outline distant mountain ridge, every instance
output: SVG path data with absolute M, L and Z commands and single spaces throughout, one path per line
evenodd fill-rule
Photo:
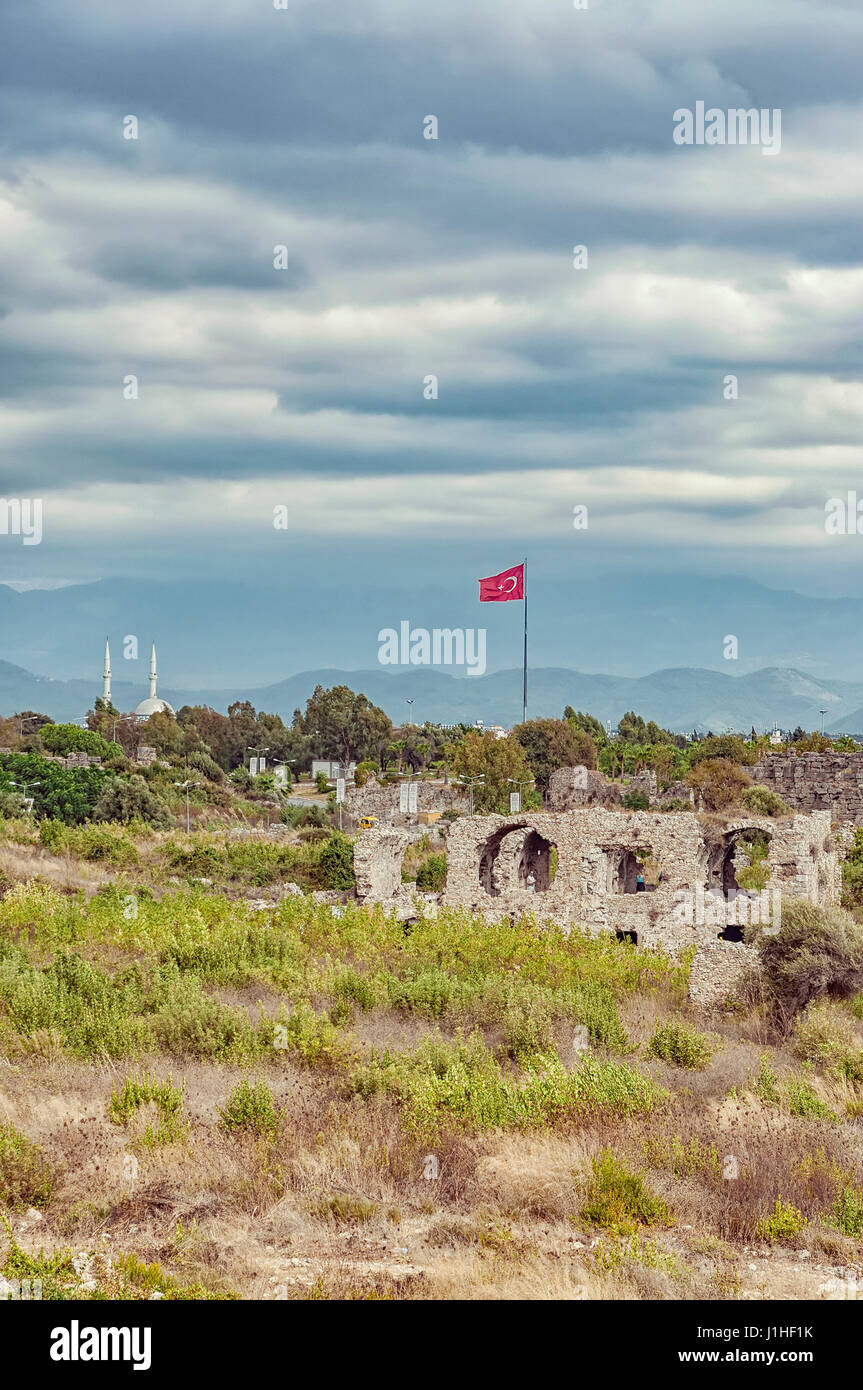
M 59 588 L 16 590 L 0 583 L 0 657 L 28 671 L 96 682 L 101 674 L 105 637 L 110 636 L 115 681 L 130 679 L 145 696 L 150 641 L 157 640 L 161 678 L 184 690 L 215 689 L 229 684 L 253 688 L 282 683 L 283 676 L 328 667 L 358 671 L 377 667 L 379 631 L 407 619 L 416 627 L 487 629 L 487 670 L 500 673 L 520 662 L 520 605 L 479 604 L 474 573 L 457 560 L 424 567 L 416 557 L 372 555 L 357 582 L 346 587 L 321 556 L 290 553 L 279 571 L 261 580 L 197 577 L 186 580 L 112 578 Z M 861 603 L 853 598 L 820 598 L 769 588 L 745 578 L 593 572 L 587 565 L 548 552 L 531 564 L 530 655 L 534 669 L 568 669 L 650 680 L 656 673 L 683 668 L 747 675 L 779 667 L 834 687 L 834 677 L 863 682 L 863 647 L 852 639 L 860 627 Z M 127 635 L 137 637 L 139 660 L 123 660 Z M 725 660 L 727 633 L 737 638 L 738 660 Z
M 789 668 L 775 667 L 737 676 L 699 668 L 668 668 L 638 678 L 587 673 L 547 666 L 530 672 L 528 717 L 560 717 L 567 704 L 615 724 L 628 709 L 677 732 L 768 729 L 773 727 L 819 729 L 823 710 L 826 731 L 863 733 L 863 682 L 823 681 Z M 472 678 L 457 678 L 426 667 L 394 672 L 386 668 L 351 670 L 320 667 L 259 687 L 235 685 L 227 689 L 179 689 L 160 682 L 159 693 L 177 709 L 186 704 L 207 704 L 224 713 L 232 701 L 249 699 L 257 708 L 280 715 L 288 723 L 317 685 L 347 684 L 381 706 L 395 723 L 431 721 L 445 723 L 482 721 L 510 727 L 521 719 L 521 670 L 514 669 Z M 101 681 L 55 681 L 0 660 L 0 710 L 5 716 L 25 708 L 41 711 L 58 720 L 82 719 L 101 691 Z M 133 710 L 146 693 L 139 683 L 114 680 L 111 691 L 117 708 Z

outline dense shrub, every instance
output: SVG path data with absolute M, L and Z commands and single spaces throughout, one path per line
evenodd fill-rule
M 185 1082 L 178 1088 L 171 1077 L 159 1082 L 154 1075 L 143 1075 L 138 1077 L 128 1077 L 119 1089 L 113 1085 L 108 1111 L 109 1118 L 120 1125 L 130 1129 L 142 1107 L 151 1108 L 158 1122 L 155 1126 L 147 1119 L 137 1137 L 142 1148 L 150 1149 L 179 1141 L 185 1136 L 186 1126 L 183 1117 L 183 1101 Z
M 438 893 L 443 891 L 446 885 L 447 863 L 446 854 L 432 854 L 420 865 L 417 871 L 416 881 L 417 889 L 425 892 Z
M 148 787 L 141 775 L 135 774 L 128 778 L 114 778 L 104 789 L 93 810 L 93 820 L 98 821 L 113 821 L 123 823 L 138 820 L 159 827 L 167 826 L 171 819 L 166 806 Z
M 54 1174 L 40 1147 L 9 1123 L 0 1123 L 0 1203 L 17 1210 L 45 1206 L 50 1199 L 54 1183 Z
M 756 1238 L 771 1241 L 791 1241 L 801 1232 L 807 1223 L 802 1211 L 777 1196 L 772 1212 L 760 1220 L 755 1231 Z
M 818 907 L 802 899 L 783 902 L 781 931 L 775 935 L 759 934 L 757 941 L 764 984 L 776 1016 L 788 1019 L 810 1003 L 826 995 L 849 998 L 863 988 L 863 927 L 847 912 L 837 907 Z
M 230 1093 L 223 1108 L 219 1110 L 220 1119 L 225 1130 L 251 1133 L 260 1136 L 275 1135 L 279 1128 L 279 1118 L 272 1092 L 266 1082 L 262 1081 L 253 1084 L 244 1078 Z
M 39 820 L 45 817 L 52 817 L 70 825 L 82 823 L 89 818 L 107 782 L 111 780 L 111 774 L 98 767 L 67 768 L 34 753 L 22 754 L 11 753 L 0 759 L 0 793 L 13 792 L 33 798 L 33 816 Z
M 354 887 L 353 841 L 339 832 L 334 832 L 321 849 L 318 863 L 321 882 L 324 888 L 344 891 L 348 891 Z
M 744 789 L 750 785 L 750 779 L 741 766 L 724 757 L 705 757 L 691 768 L 685 779 L 688 785 L 699 791 L 707 808 L 713 811 L 726 810 L 740 801 Z
M 581 1214 L 584 1220 L 618 1235 L 634 1233 L 640 1225 L 670 1225 L 669 1211 L 663 1202 L 649 1191 L 640 1175 L 627 1169 L 624 1163 L 618 1160 L 609 1147 L 592 1160 L 592 1171 L 586 1186 L 585 1198 Z
M 702 1070 L 709 1064 L 713 1051 L 709 1038 L 682 1023 L 670 1022 L 658 1025 L 650 1041 L 649 1050 L 654 1056 L 680 1067 L 695 1070 Z
M 226 781 L 225 772 L 217 762 L 213 759 L 211 755 L 203 751 L 198 751 L 190 754 L 188 758 L 188 764 L 189 768 L 199 772 L 211 781 L 219 783 Z
M 759 785 L 744 788 L 741 798 L 748 811 L 754 815 L 772 817 L 783 816 L 792 814 L 792 809 L 777 792 L 765 786 Z

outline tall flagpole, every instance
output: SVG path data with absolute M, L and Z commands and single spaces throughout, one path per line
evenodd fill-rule
M 527 559 L 525 556 L 524 563 L 524 632 L 523 671 L 523 723 L 527 722 L 527 681 L 528 659 L 528 611 L 527 588 Z

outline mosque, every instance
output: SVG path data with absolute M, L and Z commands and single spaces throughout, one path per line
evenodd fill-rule
M 140 722 L 146 721 L 152 714 L 163 713 L 173 716 L 175 712 L 168 702 L 157 696 L 157 672 L 155 643 L 152 644 L 149 677 L 149 690 L 148 697 L 136 706 L 135 715 Z M 111 676 L 109 643 L 106 637 L 105 660 L 103 675 L 103 701 L 108 705 L 111 701 Z

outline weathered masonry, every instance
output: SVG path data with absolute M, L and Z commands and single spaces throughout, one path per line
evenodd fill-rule
M 778 818 L 746 817 L 724 823 L 702 820 L 690 812 L 622 812 L 591 808 L 566 812 L 466 817 L 452 823 L 447 836 L 447 880 L 441 903 L 475 910 L 490 918 L 517 918 L 530 911 L 541 921 L 597 933 L 609 931 L 642 946 L 676 950 L 693 943 L 700 948 L 692 991 L 705 997 L 730 982 L 727 971 L 747 954 L 741 943 L 746 922 L 773 922 L 780 897 L 804 897 L 817 904 L 838 902 L 841 883 L 839 855 L 828 811 Z M 355 847 L 356 890 L 361 900 L 389 903 L 403 910 L 410 893 L 401 883 L 401 860 L 410 838 L 407 832 L 381 828 L 364 834 Z M 767 888 L 752 888 L 753 867 Z
M 697 916 L 713 917 L 709 895 L 719 893 L 732 906 L 740 889 L 736 874 L 763 855 L 769 890 L 819 903 L 838 902 L 840 887 L 839 857 L 828 812 L 777 819 L 747 817 L 722 825 L 704 824 L 692 813 L 619 812 L 588 809 L 574 812 L 467 818 L 454 823 L 447 837 L 448 871 L 443 903 L 468 907 L 496 916 L 533 911 L 562 925 L 623 932 L 636 938 L 639 945 L 677 947 L 699 939 L 717 940 L 716 921 L 697 922 Z M 685 894 L 692 895 L 691 924 Z
M 769 787 L 780 795 L 793 809 L 803 811 L 830 810 L 835 820 L 863 823 L 863 755 L 856 753 L 826 752 L 794 754 L 769 754 L 748 771 L 755 782 Z

